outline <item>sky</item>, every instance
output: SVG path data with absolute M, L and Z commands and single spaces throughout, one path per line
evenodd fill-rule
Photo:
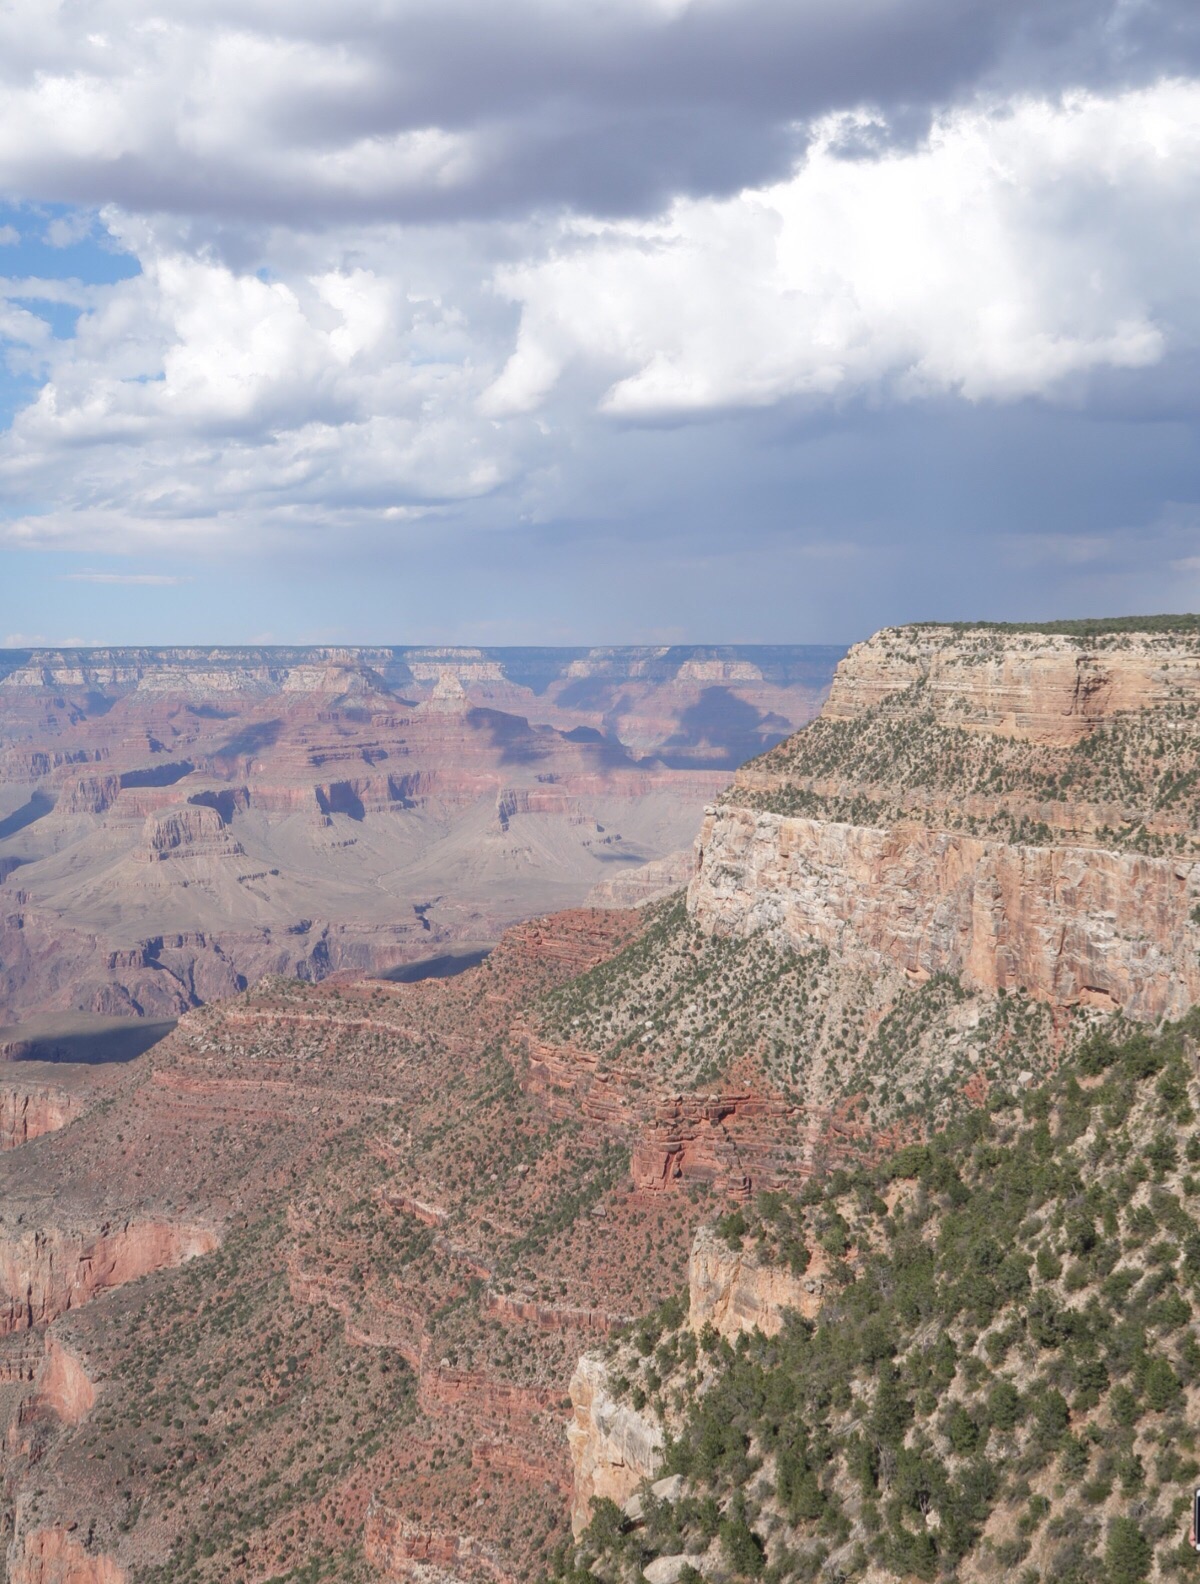
M 0 11 L 0 647 L 74 643 L 838 643 L 911 619 L 1029 619 L 1200 608 L 1200 9 L 1193 0 L 495 0 L 52 0 L 10 0 Z

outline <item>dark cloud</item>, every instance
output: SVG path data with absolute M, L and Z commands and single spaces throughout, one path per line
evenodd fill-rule
M 9 117 L 38 120 L 34 73 L 70 75 L 84 106 L 74 126 L 48 116 L 25 137 L 0 114 L 0 187 L 26 196 L 157 211 L 310 224 L 350 220 L 445 220 L 519 215 L 564 206 L 595 215 L 647 213 L 675 194 L 720 195 L 784 175 L 803 145 L 795 125 L 840 107 L 876 105 L 896 135 L 920 136 L 933 109 L 978 90 L 1126 84 L 1192 68 L 1200 56 L 1200 20 L 1192 0 L 803 0 L 700 0 L 684 5 L 627 0 L 581 7 L 556 0 L 415 0 L 395 5 L 194 7 L 157 29 L 140 26 L 153 11 L 135 0 L 109 0 L 93 9 L 94 34 L 9 39 Z M 431 128 L 449 140 L 443 157 L 387 144 Z M 78 136 L 90 92 L 102 125 L 92 141 Z

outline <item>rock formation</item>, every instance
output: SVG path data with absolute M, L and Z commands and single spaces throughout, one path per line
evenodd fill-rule
M 688 906 L 703 929 L 728 936 L 766 931 L 799 947 L 820 944 L 851 969 L 900 969 L 916 983 L 946 973 L 988 993 L 1020 990 L 1054 1007 L 1113 1006 L 1144 1022 L 1180 1014 L 1200 995 L 1200 866 L 1192 767 L 1200 746 L 1194 716 L 1200 689 L 1200 644 L 1185 635 L 1124 633 L 1089 642 L 1053 634 L 919 628 L 888 631 L 855 648 L 841 664 L 820 722 L 739 774 L 730 793 L 705 816 Z M 892 784 L 882 750 L 891 734 Z
M 80 1110 L 83 1103 L 80 1095 L 62 1084 L 37 1080 L 31 1081 L 22 1075 L 0 1078 L 0 1150 L 12 1149 L 65 1126 Z
M 103 650 L 0 655 L 0 1024 L 52 1010 L 167 1018 L 275 972 L 316 979 L 350 968 L 387 972 L 461 944 L 490 945 L 512 921 L 579 902 L 590 890 L 690 842 L 701 810 L 739 762 L 810 717 L 832 673 L 833 651 L 772 651 L 752 660 L 734 652 L 386 650 Z M 675 870 L 632 885 L 642 900 L 679 875 Z
M 604 1497 L 622 1506 L 643 1482 L 658 1472 L 663 1446 L 661 1426 L 649 1415 L 642 1415 L 629 1404 L 613 1398 L 608 1370 L 602 1355 L 586 1354 L 579 1361 L 570 1382 L 572 1413 L 567 1429 L 574 1473 L 571 1508 L 572 1528 L 577 1535 L 587 1524 L 593 1500 Z
M 19 1533 L 10 1548 L 7 1575 L 9 1584 L 126 1584 L 127 1574 L 110 1556 L 87 1551 L 76 1534 L 59 1527 L 48 1527 Z
M 60 1316 L 105 1292 L 158 1270 L 177 1265 L 217 1247 L 218 1235 L 210 1228 L 182 1225 L 162 1220 L 128 1220 L 118 1224 L 104 1224 L 93 1232 L 73 1231 L 54 1225 L 44 1228 L 28 1227 L 0 1212 L 0 1335 L 51 1323 Z
M 820 1309 L 825 1287 L 815 1265 L 799 1275 L 773 1261 L 762 1259 L 753 1248 L 732 1247 L 711 1225 L 697 1229 L 689 1257 L 689 1324 L 697 1334 L 710 1325 L 720 1335 L 730 1340 L 742 1332 L 756 1329 L 768 1336 L 777 1334 L 789 1310 L 811 1319 Z

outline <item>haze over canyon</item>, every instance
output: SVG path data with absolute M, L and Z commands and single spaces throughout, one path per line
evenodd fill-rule
M 682 851 L 690 846 L 701 810 L 743 760 L 780 740 L 818 709 L 841 651 L 828 648 L 691 648 L 672 649 L 163 649 L 0 653 L 0 1026 L 33 1018 L 38 1033 L 51 1013 L 166 1019 L 274 971 L 314 979 L 343 968 L 385 971 L 441 955 L 447 967 L 492 944 L 514 920 L 584 901 L 594 887 L 602 900 L 636 900 L 683 880 Z

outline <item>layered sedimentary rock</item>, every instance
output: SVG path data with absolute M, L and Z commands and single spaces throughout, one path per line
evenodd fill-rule
M 879 828 L 762 813 L 732 804 L 707 812 L 688 904 L 706 928 L 729 934 L 774 930 L 797 945 L 822 943 L 853 967 L 899 966 L 918 981 L 942 972 L 961 976 L 968 985 L 991 991 L 1020 989 L 1057 1006 L 1095 1004 L 1123 1009 L 1143 1021 L 1179 1015 L 1200 997 L 1200 929 L 1192 918 L 1200 891 L 1200 862 L 1084 847 L 1008 844 L 911 824 Z
M 1178 1015 L 1200 996 L 1200 813 L 1194 792 L 1200 745 L 1194 716 L 1200 692 L 1200 642 L 1186 634 L 1120 632 L 1090 641 L 1058 634 L 917 628 L 886 632 L 852 650 L 839 669 L 821 720 L 740 774 L 730 792 L 705 814 L 688 906 L 703 929 L 728 936 L 767 931 L 797 946 L 820 944 L 851 969 L 899 968 L 917 982 L 945 972 L 984 992 L 1020 990 L 1055 1007 L 1120 1007 L 1139 1020 Z
M 482 1576 L 499 1584 L 519 1584 L 493 1548 L 469 1536 L 446 1532 L 408 1520 L 385 1503 L 373 1500 L 367 1512 L 364 1529 L 364 1553 L 369 1563 L 385 1578 L 397 1581 L 412 1580 L 416 1584 L 462 1584 L 465 1574 L 474 1579 Z
M 691 842 L 703 804 L 723 787 L 736 764 L 810 717 L 832 671 L 833 652 L 770 651 L 753 660 L 725 651 L 375 650 L 137 650 L 0 654 L 0 1023 L 52 1009 L 140 1017 L 173 1016 L 276 971 L 317 979 L 348 967 L 387 972 L 456 944 L 491 945 L 512 921 L 581 902 L 589 890 Z M 670 880 L 665 874 L 635 888 L 641 901 Z
M 1059 746 L 1075 743 L 1106 720 L 1122 713 L 1159 710 L 1176 713 L 1200 702 L 1200 650 L 1191 636 L 1174 632 L 1100 631 L 1081 638 L 1068 633 L 980 628 L 950 629 L 921 625 L 883 631 L 853 648 L 838 668 L 823 714 L 831 720 L 850 720 L 884 706 L 901 713 L 912 706 L 902 695 L 922 683 L 938 724 Z
M 206 1227 L 187 1226 L 160 1219 L 131 1220 L 102 1226 L 93 1232 L 74 1231 L 56 1225 L 40 1228 L 25 1226 L 24 1215 L 0 1219 L 0 1335 L 49 1323 L 100 1294 L 158 1270 L 171 1267 L 213 1250 L 219 1241 L 216 1232 Z

